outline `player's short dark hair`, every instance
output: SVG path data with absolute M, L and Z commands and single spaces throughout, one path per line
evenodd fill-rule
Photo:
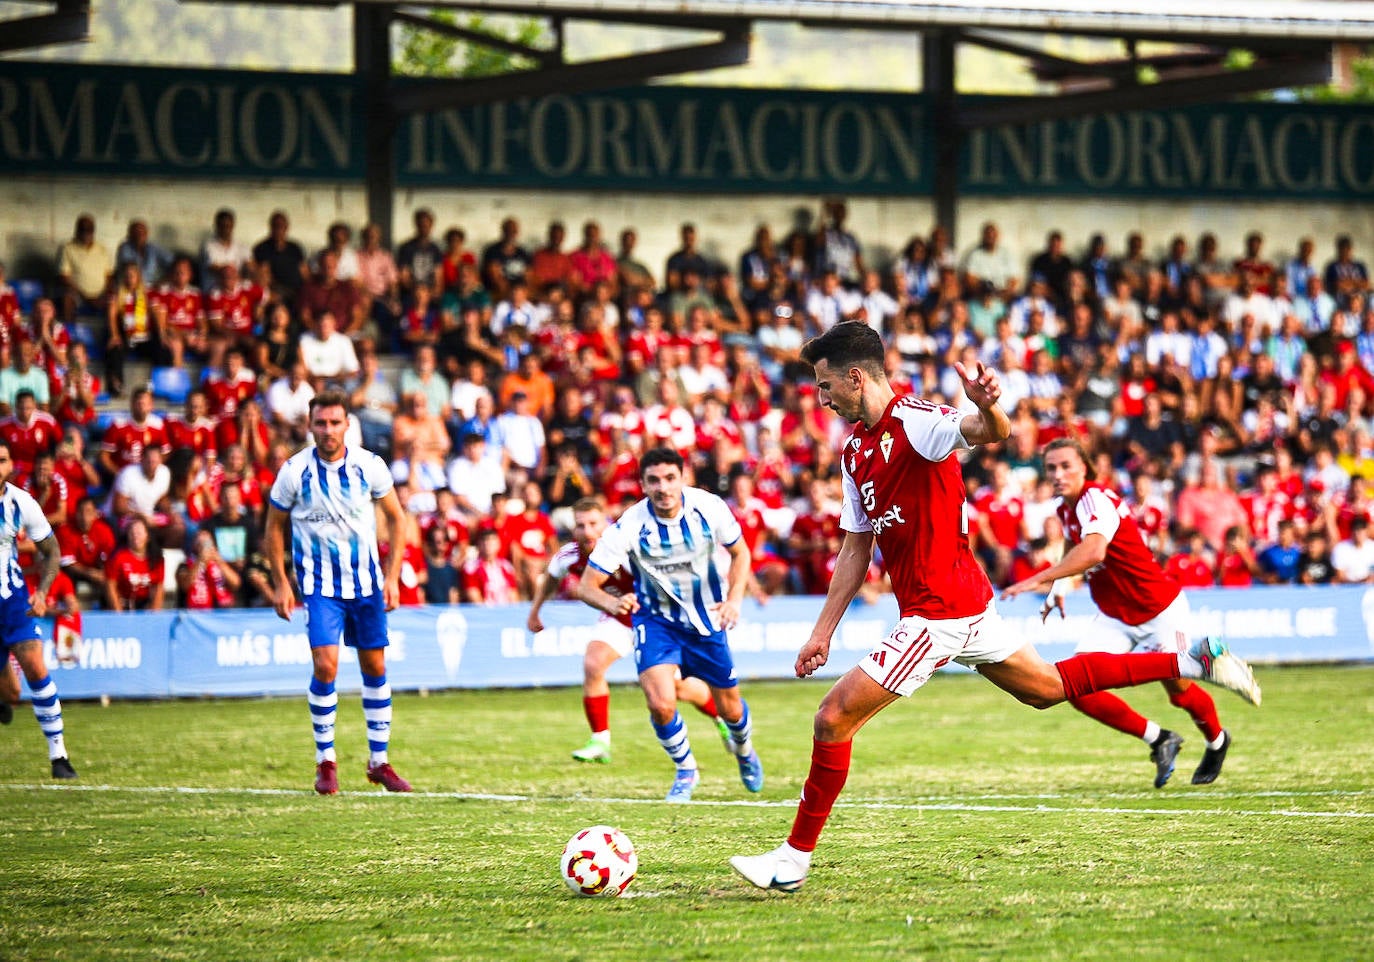
M 35 394 L 33 390 L 29 388 L 22 388 L 16 393 L 15 398 L 16 402 L 27 396 L 31 400 L 36 400 Z
M 647 452 L 640 461 L 640 472 L 641 478 L 650 468 L 661 465 L 671 465 L 676 467 L 680 473 L 685 470 L 685 461 L 681 454 L 674 449 L 665 447 L 658 447 Z
M 1096 480 L 1096 475 L 1093 460 L 1082 443 L 1076 439 L 1069 437 L 1060 437 L 1053 440 L 1046 445 L 1042 453 L 1042 457 L 1046 456 L 1055 450 L 1064 449 L 1073 450 L 1080 458 L 1086 469 L 1085 477 L 1089 480 Z
M 885 376 L 885 349 L 880 335 L 866 323 L 848 321 L 837 324 L 829 330 L 807 341 L 802 347 L 801 358 L 813 366 L 823 360 L 827 361 L 832 369 L 844 370 L 857 366 L 872 376 Z
M 347 396 L 343 391 L 334 389 L 326 389 L 315 395 L 311 400 L 309 406 L 309 411 L 312 418 L 318 408 L 338 406 L 343 408 L 346 415 L 349 410 L 348 400 Z

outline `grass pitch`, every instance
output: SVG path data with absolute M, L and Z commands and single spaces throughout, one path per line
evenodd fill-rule
M 1156 792 L 1146 747 L 1062 707 L 1036 714 L 974 676 L 944 676 L 882 714 L 858 738 L 850 780 L 799 894 L 759 892 L 732 875 L 726 856 L 770 848 L 785 837 L 810 756 L 810 716 L 827 685 L 814 682 L 745 683 L 768 781 L 760 796 L 748 796 L 706 719 L 686 714 L 704 774 L 692 805 L 663 804 L 672 771 L 651 734 L 637 689 L 616 688 L 612 700 L 615 758 L 611 765 L 577 765 L 567 755 L 586 738 L 576 689 L 397 695 L 392 760 L 418 791 L 393 797 L 365 783 L 362 712 L 355 695 L 340 699 L 340 796 L 315 797 L 308 710 L 301 698 L 66 705 L 68 742 L 81 779 L 72 787 L 49 782 L 40 733 L 26 708 L 0 736 L 3 862 L 0 959 L 87 960 L 121 959 L 784 960 L 1358 960 L 1374 954 L 1374 667 L 1262 669 L 1263 710 L 1217 692 L 1219 709 L 1236 739 L 1224 773 L 1214 786 L 1190 786 L 1202 740 L 1157 686 L 1127 695 L 1134 705 L 1187 738 L 1173 782 Z M 620 900 L 578 899 L 558 879 L 557 858 L 573 831 L 595 822 L 619 825 L 640 851 L 640 876 Z

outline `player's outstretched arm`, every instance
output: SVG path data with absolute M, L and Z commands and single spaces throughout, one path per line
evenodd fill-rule
M 826 664 L 833 632 L 866 578 L 873 554 L 874 536 L 871 532 L 847 532 L 838 553 L 834 573 L 828 589 L 824 604 L 810 637 L 800 650 L 795 665 L 796 677 L 807 677 Z
M 1107 555 L 1108 541 L 1102 534 L 1086 534 L 1080 543 L 1076 545 L 1056 564 L 1004 589 L 1000 596 L 1003 601 L 1026 592 L 1046 589 L 1057 580 L 1082 574 L 1103 562 Z

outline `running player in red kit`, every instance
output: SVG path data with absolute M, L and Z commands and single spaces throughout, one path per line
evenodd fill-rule
M 813 673 L 827 662 L 833 632 L 866 577 L 876 541 L 889 570 L 901 617 L 888 636 L 830 689 L 814 716 L 812 762 L 789 837 L 781 847 L 761 855 L 731 857 L 732 868 L 757 887 L 792 891 L 804 883 L 816 843 L 849 772 L 853 738 L 865 723 L 898 698 L 911 695 L 950 660 L 971 667 L 1027 705 L 1042 709 L 1101 690 L 1187 676 L 1216 682 L 1258 705 L 1261 695 L 1249 667 L 1218 642 L 1196 644 L 1186 653 L 1132 654 L 1080 654 L 1052 666 L 1006 628 L 997 613 L 990 583 L 969 548 L 962 467 L 954 452 L 1008 438 L 1011 423 L 998 403 L 1002 390 L 996 374 L 979 363 L 971 370 L 955 363 L 966 397 L 978 409 L 971 415 L 912 395 L 896 396 L 885 373 L 882 337 L 865 323 L 843 322 L 805 344 L 801 357 L 814 366 L 821 402 L 856 426 L 840 453 L 844 499 L 840 524 L 845 533 L 823 609 L 794 666 L 799 678 Z
M 633 650 L 631 615 L 627 613 L 613 617 L 603 613 L 596 623 L 584 656 L 583 706 L 592 735 L 586 744 L 571 754 L 577 761 L 607 763 L 611 760 L 611 736 L 609 724 L 609 686 L 604 676 L 610 666 Z M 560 591 L 565 579 L 581 577 L 591 553 L 607 526 L 605 509 L 600 499 L 588 497 L 573 505 L 574 541 L 564 545 L 556 552 L 536 588 L 526 627 L 535 634 L 545 629 L 539 613 L 543 605 Z M 692 704 L 713 721 L 722 740 L 729 746 L 730 734 L 724 720 L 720 718 L 710 688 L 701 679 L 678 677 L 677 698 Z M 606 581 L 605 590 L 616 596 L 633 595 L 633 580 L 628 570 L 620 568 Z
M 1071 548 L 1058 563 L 1005 589 L 1002 599 L 1049 587 L 1041 620 L 1057 607 L 1063 617 L 1065 579 L 1086 573 L 1090 594 L 1103 615 L 1115 622 L 1120 635 L 1089 638 L 1078 646 L 1078 652 L 1184 652 L 1192 645 L 1191 608 L 1178 583 L 1159 567 L 1121 496 L 1097 481 L 1087 453 L 1077 441 L 1061 437 L 1044 448 L 1045 471 L 1061 501 L 1057 510 Z M 1170 779 L 1183 738 L 1134 711 L 1124 700 L 1106 691 L 1069 699 L 1076 709 L 1112 728 L 1145 740 L 1156 768 L 1155 787 L 1160 789 Z M 1162 681 L 1172 704 L 1188 712 L 1208 743 L 1201 762 L 1192 778 L 1193 784 L 1209 784 L 1217 779 L 1231 743 L 1231 735 L 1221 726 L 1211 695 L 1181 677 Z

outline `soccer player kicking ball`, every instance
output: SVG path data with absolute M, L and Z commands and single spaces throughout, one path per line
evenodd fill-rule
M 883 343 L 867 324 L 845 322 L 806 343 L 801 356 L 814 366 L 822 402 L 856 425 L 840 456 L 844 498 L 840 525 L 845 533 L 823 609 L 794 666 L 800 678 L 826 664 L 833 632 L 865 578 L 876 541 L 888 566 L 901 618 L 883 642 L 830 688 L 815 716 L 812 763 L 788 840 L 764 855 L 731 857 L 733 868 L 755 886 L 792 891 L 803 885 L 817 840 L 849 774 L 852 740 L 865 723 L 899 697 L 909 696 L 950 660 L 969 666 L 1025 704 L 1041 709 L 1104 689 L 1186 677 L 1203 678 L 1233 690 L 1257 705 L 1261 695 L 1249 667 L 1218 642 L 1196 642 L 1187 652 L 1144 654 L 1080 654 L 1051 666 L 1030 645 L 1013 637 L 997 614 L 990 583 L 969 548 L 961 466 L 953 452 L 1007 438 L 1011 425 L 998 403 L 1001 391 L 996 374 L 979 363 L 973 370 L 954 365 L 977 412 L 969 414 L 913 396 L 896 397 L 885 373 Z
M 639 679 L 658 740 L 677 768 L 667 802 L 689 802 L 700 775 L 677 704 L 677 673 L 706 681 L 727 725 L 741 780 L 750 793 L 762 790 L 764 777 L 761 763 L 751 744 L 751 723 L 748 705 L 740 696 L 726 632 L 738 623 L 740 604 L 749 581 L 750 559 L 739 524 L 723 500 L 707 491 L 683 486 L 684 459 L 676 451 L 660 447 L 646 453 L 640 463 L 641 484 L 647 496 L 632 506 L 600 537 L 579 583 L 578 598 L 612 616 L 631 615 Z M 604 589 L 613 574 L 627 564 L 632 572 L 634 594 L 616 596 Z M 723 582 L 713 559 L 718 547 L 727 548 L 731 563 Z
M 1121 635 L 1086 639 L 1076 648 L 1080 652 L 1184 652 L 1193 644 L 1190 605 L 1179 585 L 1158 566 L 1121 496 L 1096 480 L 1086 451 L 1074 439 L 1060 438 L 1047 445 L 1043 453 L 1046 473 L 1061 501 L 1057 512 L 1071 547 L 1059 563 L 1003 590 L 1002 599 L 1050 588 L 1041 610 L 1042 622 L 1055 607 L 1064 617 L 1064 579 L 1086 573 L 1091 597 L 1103 614 L 1114 622 Z M 1074 708 L 1112 728 L 1145 740 L 1156 768 L 1154 787 L 1162 788 L 1172 775 L 1183 738 L 1134 711 L 1124 700 L 1106 691 L 1069 699 Z M 1162 681 L 1172 704 L 1188 712 L 1208 743 L 1191 783 L 1208 784 L 1218 778 L 1231 743 L 1231 734 L 1222 727 L 1210 694 L 1183 678 Z
M 386 678 L 385 651 L 388 641 L 386 612 L 398 605 L 400 573 L 404 552 L 392 550 L 384 577 L 379 562 L 375 505 L 380 505 L 395 543 L 400 545 L 405 517 L 388 467 L 381 458 L 367 450 L 346 448 L 347 400 L 341 392 L 328 390 L 316 395 L 309 404 L 310 430 L 316 444 L 293 455 L 280 469 L 271 490 L 266 529 L 267 554 L 275 588 L 274 609 L 281 618 L 289 621 L 297 600 L 285 568 L 285 535 L 290 529 L 296 581 L 304 598 L 313 669 L 308 695 L 316 747 L 316 791 L 324 796 L 339 792 L 334 735 L 338 699 L 335 688 L 340 640 L 356 649 L 363 682 L 362 698 L 370 753 L 366 779 L 392 792 L 410 792 L 412 787 L 387 762 L 392 713 L 391 690 Z
M 12 654 L 30 686 L 33 713 L 47 741 L 52 778 L 73 779 L 77 777 L 65 747 L 62 709 L 57 689 L 48 672 L 43 653 L 43 631 L 38 619 L 47 615 L 46 597 L 60 569 L 60 554 L 55 535 L 39 504 L 25 491 L 8 482 L 14 469 L 9 445 L 0 440 L 0 670 L 8 676 L 0 687 L 0 723 L 8 724 L 13 714 L 11 703 L 19 699 L 18 685 L 9 664 Z M 23 534 L 33 541 L 41 561 L 37 589 L 30 595 L 18 558 L 17 541 Z
M 628 613 L 613 616 L 603 612 L 595 626 L 584 655 L 583 708 L 592 733 L 586 744 L 572 752 L 572 757 L 579 762 L 609 763 L 611 759 L 611 736 L 609 724 L 609 687 L 604 674 L 614 662 L 630 653 L 633 647 L 632 616 Z M 590 554 L 608 525 L 604 507 L 598 498 L 583 498 L 573 505 L 573 541 L 558 549 L 537 585 L 527 621 L 527 629 L 535 634 L 545 629 L 539 613 L 543 605 L 557 594 L 566 577 L 582 578 Z M 714 722 L 727 750 L 734 754 L 733 741 L 728 727 L 719 714 L 709 688 L 701 679 L 680 677 L 676 677 L 676 699 L 691 703 Z M 610 594 L 621 597 L 634 593 L 629 571 L 621 567 L 607 581 L 603 587 Z

